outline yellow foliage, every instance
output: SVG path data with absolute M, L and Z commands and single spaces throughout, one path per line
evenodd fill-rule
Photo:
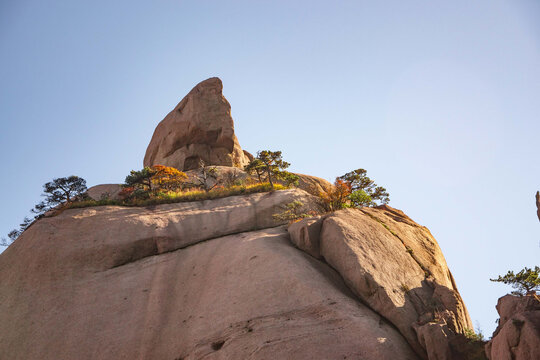
M 175 168 L 161 165 L 154 165 L 151 169 L 155 172 L 151 179 L 152 183 L 155 187 L 155 190 L 176 191 L 182 188 L 182 184 L 188 179 L 187 175 Z

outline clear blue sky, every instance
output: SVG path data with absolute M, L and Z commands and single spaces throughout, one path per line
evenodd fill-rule
M 360 166 L 391 194 L 391 203 L 431 230 L 442 248 L 473 319 L 489 337 L 495 326 L 497 298 L 512 289 L 489 281 L 489 277 L 540 263 L 540 224 L 535 214 L 534 193 L 540 186 L 540 1 L 527 1 L 266 1 L 0 1 L 0 153 L 4 173 L 0 178 L 0 235 L 14 228 L 40 199 L 42 185 L 53 178 L 75 174 L 86 178 L 89 185 L 122 182 L 129 170 L 141 168 L 144 153 L 156 125 L 196 83 L 216 75 L 224 81 L 224 93 L 230 102 L 241 147 L 252 152 L 265 148 L 282 150 L 294 171 L 332 179 Z

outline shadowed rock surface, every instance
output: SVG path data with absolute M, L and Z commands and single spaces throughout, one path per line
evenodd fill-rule
M 234 166 L 242 168 L 249 162 L 250 155 L 242 150 L 234 133 L 234 124 L 231 115 L 231 106 L 222 93 L 223 84 L 219 78 L 215 77 L 201 82 L 192 89 L 182 100 L 157 126 L 145 154 L 143 166 L 162 165 L 174 167 L 182 171 L 195 169 L 199 167 L 199 161 L 203 160 L 206 165 L 213 165 Z

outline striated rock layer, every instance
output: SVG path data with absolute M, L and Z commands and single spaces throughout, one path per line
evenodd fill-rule
M 248 163 L 251 155 L 242 150 L 234 133 L 234 126 L 231 114 L 231 106 L 222 93 L 223 84 L 219 78 L 215 77 L 206 80 L 195 86 L 182 100 L 157 126 L 145 154 L 144 161 L 144 166 L 160 165 L 171 166 L 183 171 L 198 168 L 201 159 L 207 165 L 235 166 L 242 168 Z

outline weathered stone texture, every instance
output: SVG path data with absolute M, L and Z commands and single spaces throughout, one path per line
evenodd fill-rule
M 161 165 L 174 167 L 180 170 L 190 170 L 198 168 L 201 159 L 207 165 L 213 165 L 234 166 L 242 168 L 249 162 L 249 155 L 242 150 L 234 133 L 234 126 L 231 114 L 231 106 L 222 93 L 223 84 L 219 78 L 214 77 L 201 82 L 190 91 L 184 98 L 157 126 L 145 154 L 143 166 Z

